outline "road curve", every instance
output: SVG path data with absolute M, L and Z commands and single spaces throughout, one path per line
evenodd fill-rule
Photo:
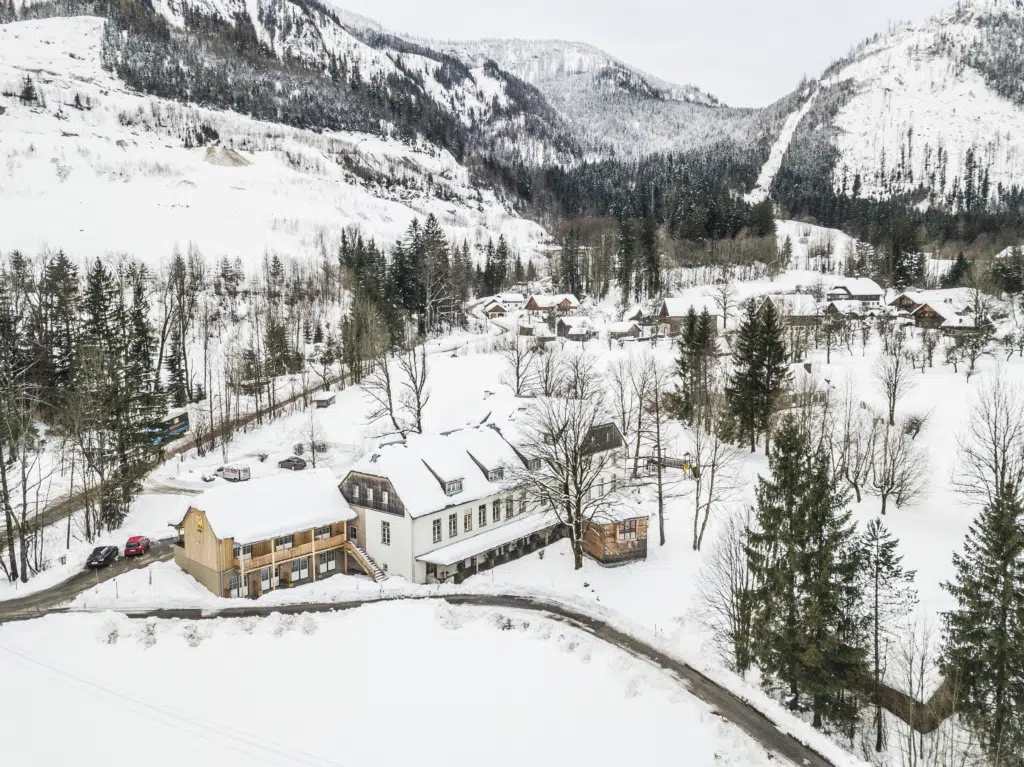
M 770 719 L 754 707 L 692 667 L 636 637 L 617 629 L 595 616 L 543 598 L 513 595 L 467 594 L 451 594 L 402 597 L 377 597 L 358 601 L 267 606 L 249 605 L 212 610 L 198 608 L 184 609 L 172 608 L 140 611 L 118 610 L 131 618 L 203 620 L 223 618 L 265 617 L 274 614 L 328 613 L 350 609 L 369 604 L 394 601 L 443 601 L 453 605 L 502 608 L 536 612 L 573 626 L 636 657 L 658 666 L 676 678 L 688 692 L 709 705 L 714 713 L 737 727 L 772 754 L 796 765 L 811 767 L 834 767 L 833 763 L 793 736 L 783 731 Z M 0 603 L 0 620 L 25 620 L 48 614 L 72 614 L 78 611 L 52 606 L 55 595 L 50 593 L 50 607 L 43 606 L 43 602 L 19 605 L 19 610 L 7 609 L 13 603 Z M 153 554 L 162 559 L 170 558 L 170 551 L 159 550 Z M 92 581 L 96 576 L 88 572 L 87 577 Z M 68 583 L 66 591 L 73 591 Z M 42 597 L 50 592 L 39 592 Z

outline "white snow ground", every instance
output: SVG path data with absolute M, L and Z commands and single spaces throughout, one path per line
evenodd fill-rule
M 772 764 L 766 752 L 687 693 L 668 674 L 569 627 L 531 614 L 427 604 L 382 604 L 337 614 L 194 622 L 130 620 L 115 614 L 53 617 L 0 627 L 0 667 L 10 699 L 20 701 L 0 721 L 6 757 L 24 764 L 108 764 L 115 755 L 142 754 L 149 765 L 240 763 L 256 765 L 444 765 L 484 756 L 497 767 L 525 764 L 666 764 L 685 752 L 687 765 L 753 765 Z M 61 737 L 53 737 L 54 722 L 60 722 Z

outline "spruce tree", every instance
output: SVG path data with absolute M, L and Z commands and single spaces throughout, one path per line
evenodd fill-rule
M 771 479 L 759 478 L 756 493 L 757 526 L 748 534 L 747 558 L 754 585 L 749 596 L 752 606 L 752 651 L 761 668 L 767 689 L 783 692 L 791 709 L 812 711 L 814 727 L 822 728 L 827 724 L 849 727 L 856 716 L 856 703 L 846 691 L 847 684 L 864 672 L 864 650 L 847 640 L 857 635 L 862 613 L 858 608 L 861 563 L 844 491 L 833 480 L 830 458 L 824 450 L 814 451 L 808 434 L 789 416 L 782 423 L 770 459 Z
M 953 554 L 955 580 L 943 585 L 957 602 L 957 608 L 944 615 L 944 645 L 940 663 L 946 677 L 955 681 L 961 711 L 975 727 L 993 765 L 1024 765 L 1024 638 L 1024 508 L 1019 487 L 1003 485 L 971 526 L 965 540 L 963 554 Z
M 765 447 L 766 453 L 770 446 L 770 436 L 771 418 L 775 411 L 779 397 L 791 383 L 791 376 L 788 366 L 788 356 L 784 339 L 784 327 L 781 318 L 772 302 L 766 302 L 759 314 L 759 322 L 755 327 L 757 338 L 755 349 L 755 364 L 759 386 L 757 401 L 757 427 L 765 434 Z
M 745 304 L 744 314 L 734 342 L 733 367 L 726 389 L 726 394 L 730 410 L 735 420 L 739 439 L 749 441 L 751 452 L 756 450 L 758 430 L 761 420 L 761 404 L 760 359 L 759 344 L 761 340 L 761 322 L 755 303 L 751 300 Z
M 710 378 L 716 355 L 717 343 L 715 322 L 706 310 L 699 316 L 691 306 L 682 324 L 681 331 L 677 344 L 678 352 L 676 367 L 679 379 L 676 389 L 677 417 L 685 422 L 692 423 L 700 419 L 703 412 L 703 407 L 709 400 L 711 383 Z

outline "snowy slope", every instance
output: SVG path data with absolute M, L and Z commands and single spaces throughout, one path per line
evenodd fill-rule
M 517 249 L 529 254 L 545 236 L 542 228 L 513 214 L 488 191 L 474 188 L 467 170 L 447 152 L 422 142 L 416 146 L 358 133 L 316 133 L 263 122 L 229 112 L 204 109 L 132 93 L 100 66 L 102 19 L 80 16 L 0 25 L 0 91 L 18 93 L 25 75 L 30 75 L 43 96 L 43 105 L 23 104 L 16 96 L 0 97 L 0 153 L 5 172 L 0 173 L 0 207 L 4 212 L 0 250 L 20 249 L 33 254 L 46 247 L 63 248 L 81 258 L 124 252 L 155 263 L 193 242 L 207 257 L 238 256 L 252 264 L 269 251 L 297 257 L 318 257 L 324 247 L 331 249 L 345 227 L 357 227 L 366 235 L 388 243 L 400 235 L 412 219 L 434 213 L 453 239 L 479 246 L 503 233 Z M 186 139 L 202 125 L 213 129 L 220 138 L 205 147 L 186 148 Z M 85 109 L 73 108 L 76 95 Z
M 859 175 L 862 195 L 879 196 L 922 188 L 939 196 L 948 196 L 965 186 L 969 152 L 974 155 L 976 186 L 987 171 L 990 191 L 993 195 L 998 184 L 1010 185 L 1024 182 L 1024 98 L 1007 98 L 1019 86 L 1006 82 L 1005 67 L 1010 68 L 1009 80 L 1019 82 L 1021 59 L 1018 31 L 1024 27 L 1024 10 L 1017 0 L 973 0 L 952 7 L 920 25 L 901 25 L 879 38 L 864 43 L 849 56 L 828 69 L 820 81 L 817 99 L 833 105 L 826 126 L 834 130 L 832 142 L 837 154 L 832 180 L 836 188 L 850 187 Z

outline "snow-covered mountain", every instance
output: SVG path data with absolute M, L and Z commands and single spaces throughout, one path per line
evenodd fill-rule
M 1000 184 L 1006 187 L 1024 182 L 1024 53 L 1024 5 L 1018 0 L 967 0 L 918 25 L 901 25 L 862 44 L 826 70 L 818 82 L 810 84 L 797 111 L 801 113 L 782 165 L 806 175 L 830 174 L 833 187 L 851 192 L 856 184 L 860 195 L 879 197 L 917 191 L 922 197 L 962 205 L 964 194 L 993 196 Z
M 472 182 L 468 169 L 448 151 L 421 140 L 412 142 L 352 131 L 313 131 L 138 93 L 102 66 L 104 19 L 82 16 L 0 24 L 0 151 L 4 168 L 0 175 L 0 250 L 20 249 L 28 255 L 61 247 L 79 259 L 125 252 L 157 265 L 178 248 L 198 247 L 208 258 L 230 257 L 256 265 L 267 252 L 311 260 L 333 252 L 343 230 L 354 227 L 385 246 L 401 235 L 412 220 L 434 214 L 453 240 L 478 248 L 502 234 L 526 256 L 546 237 L 540 226 L 519 217 L 491 191 Z M 354 55 L 385 69 L 389 62 L 355 41 L 346 41 Z M 20 98 L 26 77 L 33 83 L 35 99 Z
M 538 89 L 572 128 L 576 139 L 591 155 L 629 157 L 659 152 L 692 150 L 728 138 L 747 143 L 764 138 L 766 111 L 750 109 L 729 109 L 713 96 L 692 85 L 678 85 L 666 82 L 636 69 L 595 47 L 581 43 L 560 41 L 500 40 L 440 43 L 440 47 L 476 67 L 489 60 Z M 771 130 L 778 131 L 773 120 Z

